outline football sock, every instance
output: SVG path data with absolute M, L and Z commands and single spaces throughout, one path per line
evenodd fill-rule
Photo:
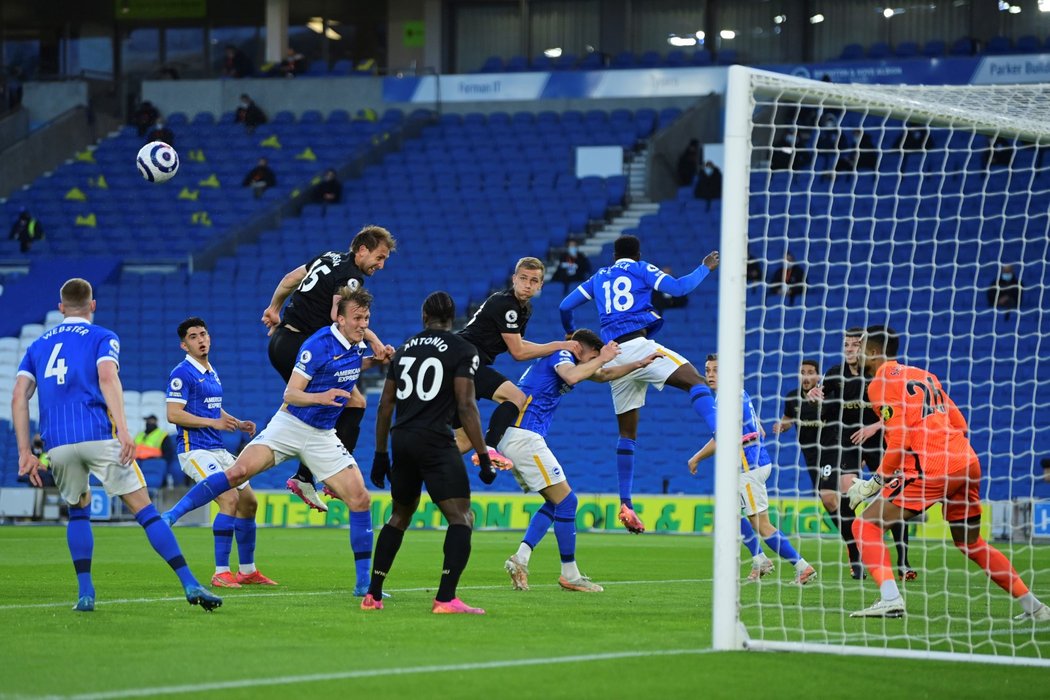
M 204 480 L 193 486 L 167 513 L 177 521 L 188 512 L 205 505 L 232 487 L 224 472 L 218 472 L 210 475 Z
M 908 558 L 908 547 L 909 543 L 907 523 L 902 520 L 894 523 L 889 529 L 895 544 L 898 569 L 910 568 L 910 564 Z
M 293 478 L 300 481 L 310 483 L 312 484 L 314 481 L 312 472 L 309 469 L 304 463 L 300 462 L 299 466 Z
M 344 447 L 353 455 L 360 433 L 360 425 L 365 412 L 365 407 L 352 407 L 350 408 L 345 408 L 340 414 L 335 425 L 336 433 Z
M 760 542 L 748 518 L 746 517 L 741 517 L 740 522 L 740 530 L 744 544 L 747 548 L 753 559 L 763 554 Z
M 853 529 L 863 563 L 867 568 L 875 582 L 882 586 L 884 582 L 889 581 L 894 582 L 893 588 L 896 589 L 893 572 L 890 562 L 889 553 L 883 541 L 884 531 L 876 525 L 866 520 L 859 518 L 854 521 Z M 883 599 L 887 598 L 884 592 Z
M 94 597 L 95 593 L 91 573 L 91 569 L 93 550 L 93 534 L 90 522 L 90 507 L 84 507 L 70 506 L 68 510 L 69 521 L 67 527 L 67 542 L 77 577 L 78 585 L 78 597 Z
M 561 574 L 566 580 L 573 581 L 582 578 L 582 575 L 575 560 L 567 562 L 563 561 L 561 565 Z
M 533 549 L 526 542 L 522 542 L 514 556 L 521 563 L 527 566 L 531 557 Z
M 383 586 L 404 538 L 405 531 L 386 524 L 381 530 L 376 540 L 375 553 L 369 588 L 369 593 L 377 600 L 381 600 Z
M 1016 598 L 1021 598 L 1030 592 L 1027 585 L 1023 582 L 1007 557 L 979 537 L 972 545 L 964 542 L 955 544 L 965 555 L 982 568 L 993 582 Z
M 775 530 L 769 537 L 765 538 L 765 543 L 777 554 L 794 565 L 801 560 L 801 557 L 788 540 L 779 530 Z
M 617 444 L 617 468 L 620 502 L 633 510 L 632 494 L 633 490 L 633 479 L 636 441 L 630 438 L 620 437 Z
M 714 398 L 709 387 L 704 384 L 697 384 L 690 389 L 689 394 L 691 404 L 696 412 L 706 424 L 712 433 L 716 432 L 716 410 Z
M 152 502 L 135 514 L 135 519 L 144 529 L 147 537 L 152 547 L 169 565 L 174 571 L 184 587 L 199 585 L 189 568 L 181 552 L 180 548 L 170 527 L 160 516 Z M 220 476 L 225 477 L 221 472 L 208 477 Z M 200 486 L 206 482 L 201 482 L 196 486 Z M 213 499 L 209 498 L 207 502 Z
M 485 435 L 485 439 L 486 445 L 495 448 L 503 438 L 506 430 L 514 424 L 519 414 L 519 409 L 512 401 L 504 401 L 497 406 L 490 417 L 488 430 Z
M 884 581 L 880 584 L 880 596 L 883 601 L 891 601 L 900 597 L 900 592 L 895 578 L 891 578 Z
M 542 507 L 535 512 L 529 522 L 523 541 L 531 550 L 536 548 L 536 547 L 545 535 L 552 524 L 555 516 L 555 506 L 548 501 L 545 501 Z
M 449 602 L 455 598 L 459 579 L 468 562 L 471 549 L 471 541 L 472 531 L 469 526 L 461 524 L 455 524 L 448 527 L 444 542 L 444 562 L 438 591 L 435 599 L 439 602 Z
M 213 530 L 216 573 L 228 572 L 234 534 L 234 517 L 220 512 L 213 521 Z
M 831 514 L 834 521 L 839 529 L 840 536 L 845 544 L 848 552 L 849 561 L 852 565 L 861 561 L 858 547 L 853 532 L 853 523 L 856 518 L 855 510 L 851 509 L 847 498 L 841 497 L 837 510 Z
M 1031 614 L 1043 606 L 1043 603 L 1030 592 L 1018 598 L 1018 600 L 1024 611 Z
M 350 544 L 354 555 L 357 586 L 367 586 L 369 582 L 373 542 L 373 533 L 371 515 L 371 510 L 367 511 L 350 513 Z
M 554 509 L 555 516 L 554 529 L 564 573 L 564 564 L 575 562 L 576 531 L 576 518 L 578 503 L 578 499 L 575 493 L 571 491 Z
M 239 573 L 248 574 L 255 572 L 255 559 L 256 535 L 257 527 L 254 518 L 245 518 L 237 517 L 234 521 L 234 530 L 238 548 L 239 568 Z

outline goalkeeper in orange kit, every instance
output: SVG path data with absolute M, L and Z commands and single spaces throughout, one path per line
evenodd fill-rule
M 895 522 L 912 519 L 939 502 L 957 548 L 983 569 L 992 581 L 1016 598 L 1024 610 L 1016 619 L 1050 620 L 1050 609 L 1034 596 L 1005 556 L 980 537 L 981 507 L 979 493 L 981 470 L 979 460 L 966 436 L 967 424 L 959 409 L 945 393 L 938 379 L 925 369 L 901 364 L 896 359 L 900 338 L 887 326 L 871 326 L 866 330 L 862 352 L 865 368 L 874 378 L 868 388 L 868 398 L 883 422 L 886 448 L 882 461 L 872 478 L 853 482 L 847 493 L 852 508 L 882 491 L 882 495 L 854 522 L 853 530 L 863 561 L 880 588 L 881 598 L 870 607 L 853 613 L 850 617 L 903 617 L 906 611 L 883 540 L 886 529 Z

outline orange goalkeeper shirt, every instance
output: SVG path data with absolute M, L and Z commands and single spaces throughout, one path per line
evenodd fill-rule
M 965 469 L 978 458 L 966 436 L 967 424 L 959 409 L 943 390 L 940 382 L 933 374 L 923 369 L 889 361 L 879 368 L 868 388 L 868 398 L 883 422 L 886 449 L 878 472 L 886 477 L 902 469 L 906 476 L 916 476 L 916 471 L 929 477 L 946 475 Z M 908 454 L 916 455 L 917 460 L 907 459 Z

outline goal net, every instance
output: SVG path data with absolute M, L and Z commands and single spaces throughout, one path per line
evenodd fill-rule
M 790 649 L 1050 665 L 1050 622 L 1014 621 L 1023 607 L 954 546 L 939 504 L 908 524 L 913 580 L 896 579 L 907 613 L 900 619 L 850 617 L 881 597 L 873 578 L 854 579 L 839 525 L 817 493 L 845 486 L 812 481 L 800 443 L 801 429 L 821 420 L 828 431 L 827 411 L 773 431 L 785 413 L 785 397 L 799 387 L 802 360 L 815 360 L 821 374 L 844 361 L 844 331 L 884 323 L 900 333 L 900 361 L 935 374 L 969 423 L 968 437 L 981 461 L 982 538 L 1007 556 L 1034 595 L 1050 602 L 1050 547 L 1039 540 L 1050 535 L 1050 485 L 1044 478 L 1042 461 L 1050 456 L 1050 317 L 1044 292 L 1050 239 L 1050 152 L 1050 90 L 1047 86 L 921 87 L 838 85 L 736 67 L 730 69 L 727 108 L 719 331 L 718 444 L 740 444 L 743 389 L 752 397 L 774 467 L 768 482 L 770 520 L 818 573 L 806 586 L 792 585 L 795 567 L 764 545 L 776 571 L 748 584 L 752 554 L 740 544 L 740 452 L 717 451 L 714 634 L 715 648 Z M 895 572 L 899 566 L 893 538 L 884 540 Z M 840 451 L 820 458 L 828 464 L 847 460 Z M 840 427 L 847 444 L 856 426 Z

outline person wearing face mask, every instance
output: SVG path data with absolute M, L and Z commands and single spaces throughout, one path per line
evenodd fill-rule
M 579 248 L 578 241 L 574 239 L 570 239 L 565 250 L 560 259 L 552 279 L 563 283 L 563 291 L 566 296 L 570 290 L 590 277 L 591 271 L 591 264 L 588 258 Z
M 247 94 L 240 95 L 240 103 L 235 113 L 235 121 L 245 125 L 249 133 L 252 133 L 259 125 L 264 124 L 268 121 L 266 115 Z
M 1007 318 L 1013 310 L 1019 309 L 1021 302 L 1022 285 L 1013 264 L 1004 264 L 999 275 L 987 292 L 989 306 L 1006 312 Z
M 766 296 L 783 296 L 787 305 L 793 305 L 796 297 L 805 291 L 805 272 L 801 265 L 796 264 L 793 253 L 787 252 L 783 264 L 772 272 L 768 280 L 769 288 Z
M 694 196 L 698 199 L 702 199 L 706 201 L 707 205 L 706 210 L 710 212 L 712 200 L 720 200 L 722 196 L 722 174 L 719 168 L 716 167 L 712 161 L 707 161 L 700 173 L 694 191 Z
M 153 129 L 149 133 L 147 137 L 147 142 L 159 141 L 168 145 L 174 148 L 175 142 L 175 137 L 173 132 L 165 123 L 162 117 L 158 117 Z

